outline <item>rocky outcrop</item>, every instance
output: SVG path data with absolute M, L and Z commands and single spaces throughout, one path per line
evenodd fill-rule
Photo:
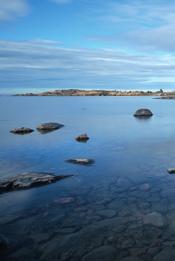
M 95 161 L 92 159 L 80 158 L 76 158 L 78 159 L 70 159 L 65 162 L 76 164 L 85 165 L 90 165 L 94 164 Z
M 79 136 L 75 138 L 78 142 L 86 142 L 90 139 L 89 138 L 87 134 L 83 134 L 79 135 Z
M 151 110 L 144 108 L 140 108 L 142 109 L 138 109 L 134 114 L 135 117 L 149 117 L 153 116 L 153 112 L 152 114 Z
M 162 92 L 158 91 L 153 92 L 151 91 L 128 91 L 122 90 L 124 91 L 116 90 L 91 90 L 73 89 L 69 89 L 63 90 L 65 89 L 61 89 L 57 90 L 53 90 L 40 93 L 32 93 L 18 94 L 15 96 L 160 96 Z
M 10 177 L 6 179 L 2 180 L 0 180 L 0 193 L 5 192 L 17 190 L 28 189 L 33 187 L 40 186 L 53 183 L 59 180 L 72 176 L 73 175 L 68 175 L 66 176 L 62 175 L 58 175 L 58 176 L 51 173 L 45 173 L 35 172 L 33 173 L 26 173 L 17 175 L 13 177 Z
M 38 131 L 42 133 L 49 132 L 62 128 L 64 125 L 59 123 L 51 122 L 47 123 L 44 123 L 38 126 L 37 129 Z
M 23 134 L 28 134 L 33 132 L 34 130 L 29 128 L 23 127 L 19 128 L 15 128 L 9 131 L 12 132 L 10 133 L 25 135 Z

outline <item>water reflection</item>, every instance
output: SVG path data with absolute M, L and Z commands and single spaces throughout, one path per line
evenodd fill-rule
M 27 97 L 1 97 L 0 111 L 6 111 L 7 121 L 2 122 L 0 130 L 0 175 L 5 176 L 28 171 L 39 171 L 52 172 L 60 174 L 74 174 L 73 177 L 45 187 L 41 187 L 25 191 L 15 192 L 0 195 L 0 231 L 8 240 L 9 247 L 7 251 L 1 255 L 5 260 L 62 260 L 69 261 L 108 260 L 112 261 L 141 260 L 174 260 L 175 212 L 174 200 L 175 196 L 175 176 L 167 174 L 167 168 L 174 166 L 175 145 L 174 132 L 175 134 L 174 104 L 160 100 L 154 100 L 149 97 Z M 41 135 L 37 132 L 23 137 L 9 134 L 9 129 L 14 126 L 30 126 L 34 129 L 38 122 L 49 122 L 63 122 L 66 127 L 46 135 Z M 138 119 L 133 117 L 132 112 L 143 106 L 150 108 L 154 113 L 154 117 L 147 119 Z M 66 160 L 75 159 L 78 155 L 84 159 L 90 158 L 95 160 L 95 164 L 88 168 L 74 164 L 67 164 Z M 90 140 L 85 144 L 76 142 L 75 138 L 80 133 L 88 133 Z M 23 106 L 25 114 L 20 110 Z M 11 103 L 11 107 L 6 105 Z

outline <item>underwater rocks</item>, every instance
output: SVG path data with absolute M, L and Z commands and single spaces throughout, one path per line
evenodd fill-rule
M 38 126 L 37 129 L 39 131 L 42 133 L 43 132 L 48 132 L 56 130 L 61 128 L 65 125 L 58 123 L 51 122 L 47 123 L 44 123 Z
M 166 248 L 159 252 L 153 259 L 155 261 L 171 261 L 175 259 L 175 251 L 174 247 L 166 247 Z
M 163 227 L 165 223 L 165 220 L 163 216 L 158 212 L 153 212 L 151 213 L 150 213 L 144 216 L 143 219 L 143 223 L 146 225 L 152 225 L 158 227 Z
M 72 159 L 66 160 L 66 162 L 75 164 L 84 165 L 91 165 L 95 163 L 96 162 L 92 159 L 80 158 L 76 158 L 78 159 Z
M 17 175 L 13 177 L 10 177 L 6 179 L 2 180 L 0 180 L 0 193 L 5 192 L 17 190 L 28 189 L 33 187 L 40 186 L 53 183 L 59 180 L 72 176 L 73 175 L 65 175 L 67 176 L 62 175 L 58 175 L 58 176 L 51 173 L 45 173 L 35 172 L 33 173 L 26 173 Z
M 15 128 L 9 131 L 12 133 L 15 134 L 21 134 L 22 135 L 31 133 L 35 130 L 29 128 L 23 127 L 19 128 Z
M 94 250 L 85 256 L 83 257 L 82 261 L 100 261 L 98 260 L 109 261 L 114 260 L 114 259 L 116 255 L 116 249 L 113 247 L 108 245 L 104 246 L 106 245 L 99 247 Z
M 86 142 L 90 139 L 89 138 L 87 134 L 83 134 L 79 135 L 79 136 L 75 138 L 78 142 Z
M 0 235 L 0 252 L 3 251 L 5 251 L 8 247 L 9 244 L 7 239 L 1 234 Z
M 135 117 L 144 117 L 142 118 L 146 117 L 150 117 L 153 116 L 153 112 L 152 114 L 151 110 L 144 108 L 140 108 L 142 109 L 138 109 L 134 114 Z

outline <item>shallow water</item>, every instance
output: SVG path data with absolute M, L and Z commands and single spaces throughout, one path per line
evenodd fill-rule
M 38 260 L 91 261 L 101 260 L 108 261 L 175 260 L 175 176 L 167 174 L 167 168 L 175 167 L 175 100 L 157 100 L 150 97 L 0 97 L 0 178 L 30 171 L 37 171 L 52 172 L 56 174 L 74 174 L 74 176 L 51 185 L 28 190 L 0 194 L 0 231 L 8 240 L 9 246 L 7 250 L 0 253 L 2 260 Z M 9 133 L 10 129 L 23 126 L 33 128 L 41 123 L 50 121 L 63 123 L 66 127 L 44 135 L 37 132 L 22 136 Z M 146 120 L 139 120 L 131 115 L 140 107 L 149 107 L 155 115 L 150 119 Z M 70 164 L 64 161 L 71 158 L 91 158 L 95 160 L 95 164 L 91 166 L 82 166 Z M 91 139 L 86 143 L 76 142 L 74 138 L 81 133 L 87 133 Z

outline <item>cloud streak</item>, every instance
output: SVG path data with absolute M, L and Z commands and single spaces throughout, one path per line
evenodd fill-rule
M 146 84 L 149 88 L 154 86 L 152 84 L 160 83 L 164 84 L 167 80 L 171 84 L 175 74 L 175 60 L 173 55 L 154 56 L 152 55 L 132 55 L 126 52 L 113 49 L 99 49 L 77 48 L 65 48 L 58 43 L 46 40 L 41 40 L 37 41 L 14 42 L 10 41 L 0 41 L 0 87 L 33 87 L 47 87 L 49 86 L 55 88 L 70 88 L 74 87 L 83 88 L 128 88 L 135 86 L 136 88 L 143 87 L 142 84 Z
M 16 19 L 14 18 L 25 16 L 28 12 L 28 10 L 29 8 L 26 0 L 0 0 L 0 21 L 6 21 Z
M 109 33 L 98 35 L 93 35 L 91 39 L 98 41 L 109 43 L 110 42 L 114 44 L 120 45 L 124 45 L 129 48 L 134 48 L 140 50 L 169 51 L 175 51 L 175 33 L 174 29 L 175 25 L 175 3 L 173 0 L 168 2 L 161 0 L 152 1 L 134 0 L 132 1 L 119 1 L 115 2 L 111 1 L 106 4 L 105 6 L 101 6 L 96 14 L 96 19 L 100 25 L 100 23 L 105 24 L 108 28 L 112 28 Z

